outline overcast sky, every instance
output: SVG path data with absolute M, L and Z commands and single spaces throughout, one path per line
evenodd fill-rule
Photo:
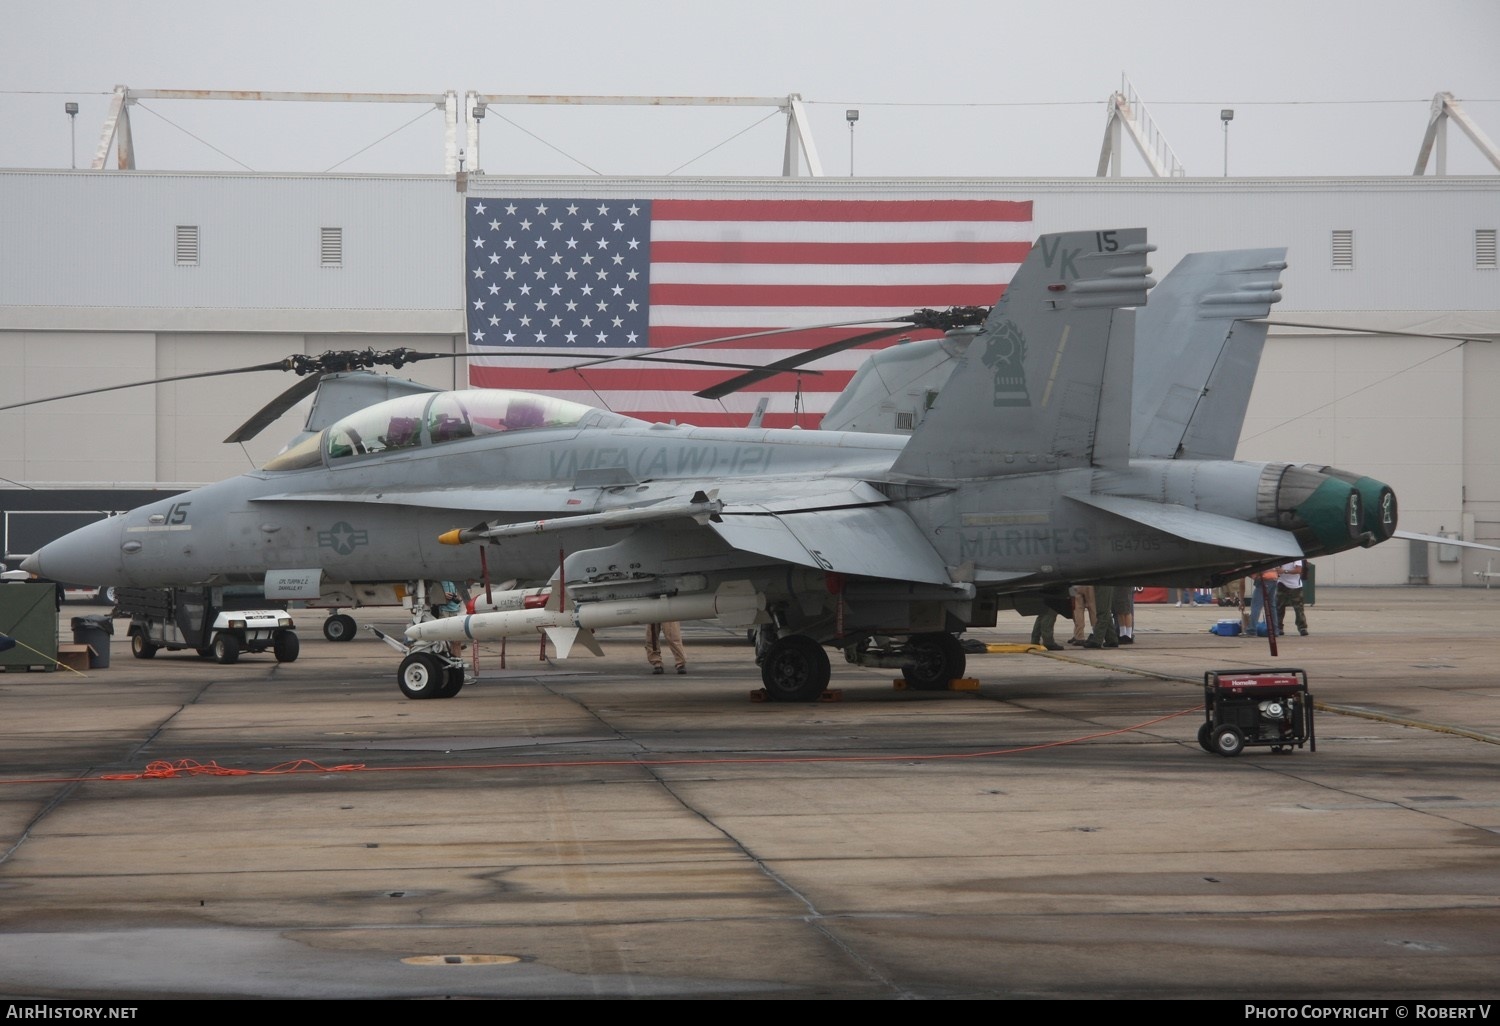
M 1236 110 L 1227 138 L 1230 175 L 1404 175 L 1412 172 L 1435 92 L 1451 91 L 1490 138 L 1500 143 L 1500 1 L 1481 0 L 1152 0 L 1052 4 L 990 0 L 823 2 L 819 0 L 529 0 L 522 2 L 367 0 L 6 0 L 0 40 L 0 167 L 68 168 L 74 146 L 64 102 L 77 101 L 76 160 L 86 168 L 94 156 L 113 87 L 216 90 L 714 96 L 803 96 L 826 174 L 850 173 L 849 107 L 862 112 L 852 137 L 855 173 L 886 176 L 1091 176 L 1098 162 L 1108 98 L 1127 76 L 1190 175 L 1221 175 L 1225 159 L 1221 107 Z M 132 111 L 138 168 L 149 169 L 441 173 L 443 120 L 436 108 L 405 104 L 303 104 L 148 100 Z M 482 169 L 504 174 L 779 174 L 786 119 L 769 108 L 576 108 L 516 106 L 492 110 L 483 127 Z M 1456 129 L 1449 129 L 1449 173 L 1497 173 Z M 1131 152 L 1125 172 L 1144 175 L 1146 165 Z

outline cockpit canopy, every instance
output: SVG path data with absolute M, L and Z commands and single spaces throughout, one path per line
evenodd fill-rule
M 475 389 L 402 396 L 356 411 L 317 434 L 292 445 L 263 466 L 266 471 L 290 470 L 322 465 L 325 455 L 329 463 L 396 450 L 432 446 L 458 440 L 524 430 L 589 426 L 618 426 L 630 423 L 630 419 L 566 400 L 530 393 L 493 389 Z

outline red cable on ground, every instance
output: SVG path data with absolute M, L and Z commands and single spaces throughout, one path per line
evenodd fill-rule
M 150 762 L 141 774 L 109 774 L 87 779 L 112 780 L 164 779 L 182 776 L 268 776 L 310 773 L 350 772 L 364 769 L 364 764 L 347 764 L 331 767 L 326 767 L 306 759 L 300 759 L 280 764 L 264 770 L 246 770 L 223 767 L 214 762 L 200 763 L 191 759 L 184 759 L 174 762 L 159 760 Z
M 1019 754 L 1067 746 L 1135 731 L 1184 715 L 1202 712 L 1202 705 L 1196 705 L 1187 709 L 1164 715 L 1130 726 L 1069 739 L 1013 748 L 964 753 L 826 756 L 656 759 L 616 759 L 455 764 L 390 767 L 371 767 L 364 764 L 322 765 L 303 758 L 262 770 L 246 770 L 223 767 L 214 762 L 200 763 L 191 759 L 152 761 L 142 773 L 105 774 L 96 777 L 0 780 L 0 785 L 69 782 L 108 781 L 112 782 L 175 778 L 182 776 L 276 776 L 360 772 L 369 773 L 408 773 L 468 770 L 498 770 L 617 767 L 642 768 L 695 765 L 784 765 L 822 763 L 918 762 L 967 760 Z

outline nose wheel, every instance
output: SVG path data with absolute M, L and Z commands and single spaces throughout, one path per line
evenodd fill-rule
M 405 657 L 398 670 L 398 686 L 407 699 L 451 698 L 457 695 L 464 685 L 464 669 L 462 665 L 451 665 L 441 657 L 431 652 L 416 652 Z

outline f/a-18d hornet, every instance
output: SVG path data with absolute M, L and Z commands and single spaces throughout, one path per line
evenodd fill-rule
M 830 649 L 856 665 L 899 668 L 913 688 L 940 688 L 964 672 L 963 629 L 994 624 L 998 610 L 1062 602 L 1073 582 L 1209 586 L 1262 566 L 1376 544 L 1397 530 L 1392 489 L 1355 473 L 1281 463 L 1194 457 L 1191 411 L 1179 411 L 1179 445 L 1131 455 L 1135 318 L 1153 284 L 1144 229 L 1064 232 L 1040 237 L 910 434 L 658 425 L 543 396 L 497 389 L 408 394 L 359 409 L 304 437 L 258 470 L 87 527 L 39 550 L 24 567 L 57 579 L 136 585 L 260 582 L 270 573 L 307 570 L 346 582 L 475 579 L 490 565 L 502 576 L 547 587 L 487 596 L 470 615 L 413 623 L 397 680 L 409 698 L 452 697 L 463 686 L 463 671 L 448 642 L 548 634 L 561 656 L 594 645 L 591 628 L 695 617 L 757 628 L 757 658 L 770 700 L 815 701 L 831 682 Z M 1274 290 L 1279 266 L 1272 260 L 1239 281 L 1247 294 Z M 1248 393 L 1254 365 L 1222 368 L 1226 386 Z

